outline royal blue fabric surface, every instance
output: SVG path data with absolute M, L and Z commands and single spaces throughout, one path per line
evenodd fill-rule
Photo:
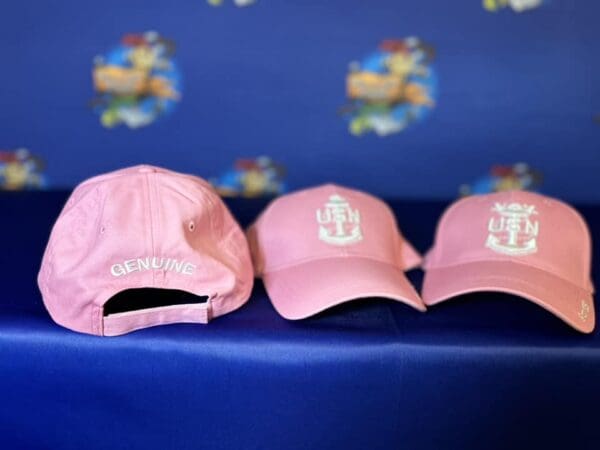
M 68 193 L 0 194 L 0 231 L 4 237 L 0 260 L 2 287 L 0 295 L 0 449 L 346 449 L 505 449 L 509 448 L 592 449 L 600 448 L 600 337 L 598 332 L 588 336 L 577 334 L 549 313 L 527 301 L 500 295 L 477 295 L 435 307 L 424 315 L 396 302 L 378 300 L 353 302 L 299 323 L 284 321 L 272 308 L 259 282 L 248 305 L 207 325 L 173 325 L 147 329 L 116 338 L 101 338 L 78 334 L 55 325 L 45 311 L 34 280 L 49 230 Z M 443 203 L 391 202 L 405 233 L 421 251 L 429 247 Z M 238 201 L 229 203 L 239 219 L 246 224 L 265 204 L 261 201 Z M 600 207 L 580 208 L 595 235 L 600 231 Z M 420 284 L 419 271 L 410 274 L 414 282 Z M 595 283 L 600 286 L 600 271 L 595 271 Z

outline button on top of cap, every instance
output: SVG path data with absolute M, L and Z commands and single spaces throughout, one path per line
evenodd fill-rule
M 156 167 L 145 165 L 142 165 L 138 166 L 138 172 L 143 173 L 154 173 L 158 171 Z

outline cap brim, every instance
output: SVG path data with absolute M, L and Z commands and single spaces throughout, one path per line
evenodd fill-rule
M 306 318 L 336 305 L 359 298 L 376 297 L 386 298 L 402 302 L 422 311 L 427 310 L 418 294 L 400 269 L 389 264 L 366 258 L 340 257 L 316 260 L 263 274 L 263 280 L 271 301 L 278 312 L 285 318 L 293 320 Z
M 592 293 L 546 271 L 519 263 L 503 261 L 490 261 L 488 262 L 477 262 L 427 270 L 423 285 L 422 297 L 426 305 L 433 305 L 453 297 L 468 293 L 488 291 L 509 293 L 530 300 L 554 314 L 580 332 L 589 333 L 595 328 L 595 313 Z

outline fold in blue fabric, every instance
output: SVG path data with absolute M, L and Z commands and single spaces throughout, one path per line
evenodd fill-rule
M 498 294 L 474 294 L 442 304 L 423 314 L 399 303 L 380 299 L 362 299 L 342 305 L 304 321 L 290 322 L 277 315 L 259 281 L 247 306 L 205 325 L 179 324 L 145 329 L 112 339 L 76 334 L 53 323 L 44 309 L 35 279 L 49 231 L 68 193 L 0 194 L 1 227 L 5 240 L 0 257 L 3 285 L 0 297 L 0 449 L 358 449 L 451 449 L 562 448 L 595 449 L 599 448 L 600 366 L 600 339 L 597 331 L 588 336 L 579 334 L 540 307 L 519 298 Z M 390 202 L 405 234 L 421 252 L 429 247 L 443 203 Z M 245 226 L 263 208 L 265 201 L 230 201 L 230 208 Z M 600 207 L 581 208 L 594 234 L 600 228 Z M 409 276 L 418 288 L 423 274 L 414 270 Z M 596 285 L 600 285 L 599 270 L 595 270 Z

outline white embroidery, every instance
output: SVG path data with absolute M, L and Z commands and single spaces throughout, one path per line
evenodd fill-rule
M 361 241 L 363 237 L 360 225 L 360 214 L 358 210 L 352 209 L 347 201 L 342 197 L 336 194 L 329 197 L 329 201 L 325 203 L 325 208 L 316 211 L 316 218 L 319 225 L 319 239 L 329 244 L 341 246 L 352 244 Z
M 589 315 L 590 310 L 590 306 L 588 304 L 585 300 L 581 300 L 581 308 L 578 314 L 579 318 L 583 321 L 586 321 Z
M 138 271 L 159 270 L 176 272 L 185 275 L 192 275 L 197 266 L 184 260 L 179 261 L 179 260 L 173 258 L 155 257 L 143 257 L 145 258 L 140 258 L 125 260 L 125 262 L 113 264 L 110 268 L 111 274 L 115 277 L 119 277 Z
M 537 242 L 536 238 L 539 233 L 539 221 L 531 221 L 531 216 L 538 214 L 533 205 L 529 205 L 516 203 L 504 204 L 496 203 L 492 209 L 495 214 L 488 222 L 488 228 L 489 234 L 486 242 L 486 246 L 496 252 L 513 256 L 521 256 L 537 252 Z

